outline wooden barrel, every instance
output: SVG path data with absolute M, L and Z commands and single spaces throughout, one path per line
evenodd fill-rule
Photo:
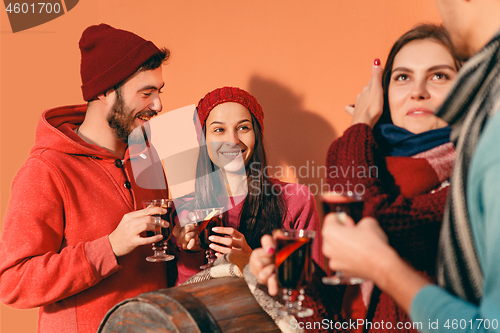
M 98 333 L 125 332 L 135 333 L 142 332 L 146 333 L 161 332 L 197 332 L 202 333 L 215 332 L 281 332 L 274 322 L 261 308 L 248 288 L 244 279 L 238 278 L 220 278 L 184 286 L 175 287 L 142 294 L 119 303 L 108 312 L 100 325 Z

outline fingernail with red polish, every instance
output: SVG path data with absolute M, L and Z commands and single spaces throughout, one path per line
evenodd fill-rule
M 374 61 L 374 65 L 376 66 L 380 66 L 381 63 L 379 58 L 376 58 Z
M 270 247 L 267 252 L 269 253 L 267 254 L 273 255 L 275 253 L 275 249 L 272 247 Z

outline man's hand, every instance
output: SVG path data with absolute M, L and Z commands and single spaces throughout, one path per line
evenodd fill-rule
M 392 248 L 388 245 L 388 239 L 376 220 L 370 217 L 363 218 L 358 224 L 354 225 L 354 221 L 347 215 L 344 221 L 339 221 L 339 215 L 330 213 L 325 218 L 322 233 L 323 245 L 322 249 L 325 256 L 329 258 L 328 265 L 330 269 L 341 271 L 346 275 L 375 280 L 378 269 L 382 259 L 376 257 L 380 254 L 393 252 Z
M 125 214 L 117 227 L 109 236 L 109 240 L 114 253 L 116 257 L 120 257 L 129 253 L 139 246 L 158 242 L 162 239 L 163 235 L 157 235 L 150 237 L 142 237 L 139 235 L 145 231 L 155 231 L 154 217 L 151 215 L 157 215 L 166 214 L 166 209 L 159 207 L 149 207 L 144 209 Z M 162 226 L 167 227 L 169 226 L 168 222 L 162 220 Z
M 355 276 L 373 281 L 380 289 L 394 299 L 405 311 L 409 312 L 412 301 L 420 290 L 430 283 L 423 276 L 401 258 L 393 248 L 389 246 L 387 237 L 376 220 L 370 217 L 363 218 L 354 226 L 352 220 L 344 224 L 338 220 L 336 215 L 331 213 L 325 217 L 322 233 L 323 239 L 323 254 L 329 258 L 329 267 L 333 270 L 337 270 L 348 276 Z

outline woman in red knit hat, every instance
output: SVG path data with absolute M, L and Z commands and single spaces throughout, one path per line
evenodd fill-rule
M 198 140 L 201 147 L 197 165 L 197 174 L 194 193 L 191 200 L 178 210 L 186 212 L 209 207 L 227 207 L 227 226 L 216 231 L 226 237 L 215 236 L 210 247 L 218 253 L 243 252 L 249 255 L 254 248 L 260 246 L 260 238 L 265 234 L 270 234 L 272 230 L 281 228 L 315 230 L 318 236 L 312 244 L 312 256 L 318 264 L 322 263 L 319 219 L 313 195 L 305 185 L 286 183 L 270 177 L 267 173 L 266 155 L 263 142 L 264 116 L 262 108 L 255 98 L 244 90 L 233 87 L 223 87 L 210 92 L 199 102 L 195 116 L 198 133 Z M 204 255 L 199 245 L 197 230 L 194 224 L 188 224 L 182 228 L 179 227 L 194 217 L 192 213 L 187 216 L 180 214 L 183 219 L 174 230 L 177 242 L 185 251 L 178 252 L 178 285 L 199 271 L 199 266 L 203 263 Z
M 365 195 L 363 215 L 375 217 L 388 236 L 388 240 L 398 253 L 423 274 L 434 280 L 439 235 L 455 153 L 454 147 L 449 138 L 451 130 L 444 121 L 434 115 L 449 91 L 460 67 L 460 62 L 453 56 L 448 35 L 443 27 L 424 23 L 412 29 L 397 40 L 388 57 L 385 69 L 381 67 L 380 60 L 376 59 L 372 67 L 372 78 L 358 97 L 355 105 L 346 106 L 346 111 L 353 116 L 352 125 L 329 148 L 326 167 L 332 170 L 354 168 L 355 172 L 328 172 L 328 182 L 332 190 L 350 189 Z M 332 316 L 340 311 L 344 319 L 351 322 L 360 319 L 373 323 L 386 322 L 385 329 L 369 325 L 367 331 L 386 331 L 415 332 L 406 313 L 388 296 L 381 292 L 368 281 L 360 285 L 347 287 L 343 299 L 342 309 L 331 309 Z M 256 250 L 250 261 L 252 270 L 262 283 L 267 282 L 271 269 L 262 270 L 271 261 L 265 251 L 273 242 L 269 239 L 263 239 L 263 250 Z M 270 292 L 275 293 L 275 281 L 271 278 Z M 358 326 L 356 331 L 366 330 L 366 326 Z

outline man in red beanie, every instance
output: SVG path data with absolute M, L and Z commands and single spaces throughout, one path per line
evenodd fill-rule
M 14 181 L 0 245 L 0 299 L 6 304 L 20 308 L 40 307 L 38 332 L 95 332 L 107 311 L 118 302 L 141 293 L 167 287 L 167 267 L 165 263 L 149 263 L 144 259 L 153 253 L 151 243 L 159 241 L 162 236 L 145 237 L 145 232 L 154 228 L 151 215 L 162 213 L 162 208 L 142 209 L 142 201 L 168 196 L 166 182 L 161 168 L 150 168 L 157 172 L 152 175 L 156 190 L 138 187 L 130 165 L 134 159 L 152 159 L 149 155 L 130 156 L 127 138 L 133 131 L 163 109 L 159 95 L 164 84 L 161 65 L 170 56 L 167 49 L 160 50 L 152 43 L 130 32 L 102 24 L 85 29 L 80 40 L 82 91 L 87 105 L 68 106 L 51 109 L 43 113 L 36 132 L 36 141 L 29 158 L 19 171 Z

